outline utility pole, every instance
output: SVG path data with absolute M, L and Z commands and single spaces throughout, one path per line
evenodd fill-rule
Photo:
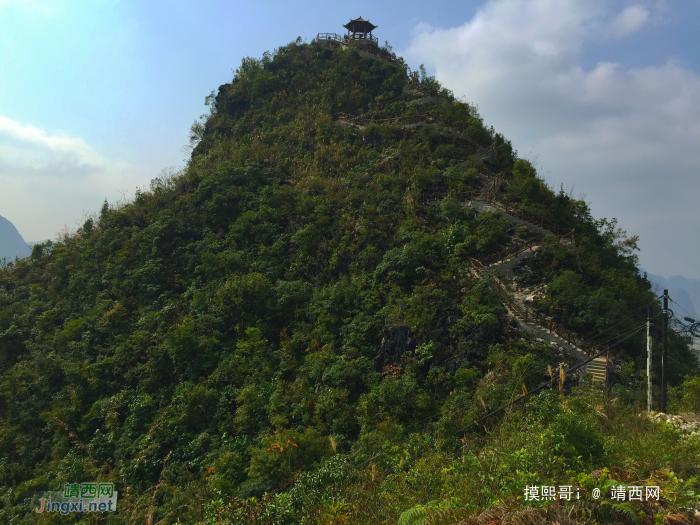
M 666 412 L 667 398 L 666 370 L 667 366 L 667 339 L 668 317 L 668 290 L 664 288 L 663 303 L 663 320 L 662 343 L 662 366 L 661 391 L 660 412 L 664 413 Z
M 652 354 L 652 347 L 650 335 L 651 315 L 651 307 L 648 308 L 647 325 L 647 393 L 647 411 L 651 413 L 652 405 L 652 385 L 651 376 Z

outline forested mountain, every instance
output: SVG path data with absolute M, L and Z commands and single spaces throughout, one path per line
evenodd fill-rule
M 29 255 L 30 249 L 14 225 L 4 217 L 0 216 L 0 260 L 5 259 L 10 262 L 17 257 L 22 258 Z
M 657 322 L 661 311 L 648 282 L 637 270 L 635 238 L 627 238 L 612 221 L 592 218 L 586 203 L 549 188 L 504 137 L 485 125 L 472 105 L 457 100 L 431 77 L 408 76 L 404 61 L 385 53 L 384 60 L 334 45 L 295 42 L 257 59 L 244 58 L 232 81 L 207 100 L 212 114 L 192 127 L 194 151 L 183 172 L 155 180 L 129 204 L 116 208 L 107 203 L 73 235 L 35 246 L 29 258 L 0 270 L 0 513 L 1 523 L 333 523 L 380 524 L 534 522 L 654 523 L 656 514 L 689 512 L 700 490 L 700 440 L 644 415 L 643 326 L 648 305 Z M 119 492 L 118 513 L 46 517 L 21 507 L 25 491 L 61 490 L 66 482 L 111 481 Z M 571 366 L 573 354 L 531 332 L 546 323 L 591 344 L 590 352 L 610 345 L 609 390 L 586 374 L 566 374 L 561 390 L 546 388 L 487 418 L 491 411 L 550 382 L 548 367 Z M 669 342 L 670 409 L 699 410 L 698 364 L 683 338 L 672 335 Z M 593 501 L 591 493 L 621 484 L 661 486 L 661 502 Z M 525 486 L 573 485 L 582 498 L 572 502 L 523 501 Z M 514 309 L 527 303 L 539 325 L 516 320 Z M 484 270 L 516 249 L 519 265 Z M 660 371 L 658 358 L 653 364 L 657 400 Z M 533 299 L 510 300 L 526 289 Z

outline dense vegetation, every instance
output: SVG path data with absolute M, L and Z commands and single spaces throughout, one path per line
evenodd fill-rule
M 700 440 L 642 416 L 641 333 L 616 347 L 612 395 L 583 380 L 567 382 L 565 396 L 547 390 L 488 419 L 478 418 L 549 377 L 545 365 L 558 362 L 553 349 L 521 334 L 489 279 L 475 279 L 468 258 L 489 259 L 522 234 L 499 213 L 474 213 L 461 202 L 494 174 L 505 173 L 504 199 L 555 227 L 575 229 L 575 244 L 564 245 L 547 238 L 525 273 L 527 282 L 549 284 L 539 308 L 583 336 L 612 339 L 644 322 L 648 305 L 659 311 L 648 281 L 637 271 L 635 238 L 627 239 L 613 221 L 593 220 L 585 203 L 548 187 L 502 136 L 486 127 L 472 105 L 457 100 L 430 77 L 408 84 L 404 62 L 376 60 L 353 51 L 296 42 L 257 59 L 244 59 L 233 80 L 207 99 L 212 113 L 192 127 L 194 154 L 183 172 L 157 178 L 126 206 L 105 205 L 74 234 L 34 247 L 30 257 L 0 269 L 0 522 L 5 523 L 266 523 L 397 523 L 419 523 L 428 516 L 449 524 L 488 509 L 495 517 L 527 512 L 541 520 L 567 514 L 558 504 L 521 507 L 525 484 L 572 484 L 586 491 L 620 482 L 663 486 L 660 505 L 575 502 L 575 515 L 608 522 L 635 521 L 688 506 L 700 489 Z M 119 514 L 40 517 L 20 507 L 25 491 L 59 490 L 65 482 L 112 480 L 120 493 Z M 669 348 L 672 401 L 680 408 L 696 403 L 698 364 L 684 339 L 673 336 Z

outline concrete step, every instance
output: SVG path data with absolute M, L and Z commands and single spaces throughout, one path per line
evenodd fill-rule
M 588 366 L 605 368 L 606 366 L 605 360 L 601 361 L 599 361 L 596 359 L 588 363 Z
M 509 263 L 518 262 L 518 263 L 528 256 L 532 255 L 532 253 L 536 252 L 539 246 L 534 246 L 531 248 L 526 249 L 516 254 L 514 254 L 507 258 L 501 261 L 495 262 L 487 266 L 487 269 L 491 270 L 496 269 L 501 266 L 505 266 Z
M 586 372 L 590 374 L 594 382 L 598 382 L 603 383 L 605 379 L 606 371 L 606 366 L 605 359 L 600 357 L 590 362 L 586 366 Z
M 600 373 L 604 374 L 605 372 L 605 367 L 590 366 L 590 364 L 586 366 L 586 370 L 590 373 Z
M 591 369 L 587 367 L 586 370 L 586 372 L 592 375 L 603 376 L 605 376 L 605 370 L 603 369 L 601 370 Z
M 594 358 L 591 362 L 591 364 L 599 364 L 603 366 L 605 366 L 606 362 L 606 358 L 601 356 Z
M 479 211 L 484 207 L 489 208 L 500 211 L 511 223 L 519 224 L 527 227 L 543 236 L 556 236 L 554 232 L 543 226 L 536 224 L 505 211 L 505 207 L 496 201 L 486 202 L 484 193 L 468 203 L 464 203 L 466 206 L 473 207 Z M 563 240 L 563 244 L 570 244 L 569 240 Z

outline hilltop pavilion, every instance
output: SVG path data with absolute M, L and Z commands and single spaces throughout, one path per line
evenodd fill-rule
M 379 26 L 371 24 L 368 19 L 367 21 L 360 16 L 359 18 L 352 20 L 349 23 L 342 25 L 348 30 L 347 39 L 354 40 L 373 40 L 371 32 Z

